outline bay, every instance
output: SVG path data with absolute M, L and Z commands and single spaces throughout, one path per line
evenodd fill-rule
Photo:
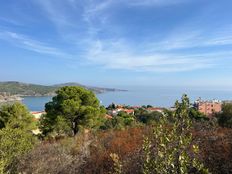
M 182 94 L 187 93 L 190 98 L 192 102 L 200 97 L 205 100 L 210 100 L 214 99 L 223 100 L 232 100 L 232 89 L 220 89 L 198 88 L 191 88 L 169 87 L 132 87 L 125 91 L 108 92 L 100 94 L 97 94 L 98 99 L 100 100 L 101 104 L 107 106 L 113 102 L 117 104 L 123 104 L 136 106 L 139 105 L 147 105 L 149 104 L 154 106 L 165 107 L 172 107 L 176 100 L 181 98 Z M 43 97 L 24 97 L 22 102 L 32 111 L 40 111 L 44 110 L 44 105 L 49 101 L 51 101 L 52 97 L 47 96 Z

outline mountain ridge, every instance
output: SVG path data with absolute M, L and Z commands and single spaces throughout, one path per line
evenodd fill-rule
M 0 93 L 8 93 L 12 95 L 27 96 L 51 96 L 55 95 L 55 91 L 64 86 L 80 86 L 92 91 L 96 93 L 97 94 L 106 92 L 121 91 L 127 91 L 125 90 L 124 90 L 112 88 L 97 87 L 89 86 L 74 82 L 63 83 L 59 84 L 49 85 L 43 85 L 39 84 L 27 83 L 16 81 L 3 81 L 5 82 L 0 82 Z

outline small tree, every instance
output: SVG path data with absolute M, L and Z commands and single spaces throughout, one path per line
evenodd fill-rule
M 144 143 L 143 150 L 144 148 L 145 158 L 143 168 L 143 174 L 152 174 L 154 173 L 159 174 L 170 174 L 168 173 L 177 174 L 186 174 L 192 170 L 197 171 L 203 173 L 208 173 L 208 172 L 196 157 L 198 150 L 198 146 L 192 144 L 192 136 L 190 131 L 191 125 L 191 121 L 189 117 L 189 100 L 187 95 L 183 95 L 181 104 L 178 101 L 175 103 L 176 111 L 173 113 L 172 124 L 169 124 L 167 116 L 163 116 L 158 124 L 154 129 L 154 135 L 153 139 L 145 138 Z
M 94 128 L 100 126 L 102 119 L 104 119 L 105 109 L 99 105 L 99 102 L 94 93 L 81 87 L 73 86 L 67 86 L 61 88 L 56 92 L 57 94 L 52 100 L 45 105 L 45 110 L 47 114 L 43 115 L 40 122 L 40 128 L 45 135 L 56 130 L 62 131 L 63 130 L 59 129 L 63 127 L 57 125 L 65 125 L 65 130 L 69 130 L 67 128 L 68 126 L 75 136 L 81 128 Z

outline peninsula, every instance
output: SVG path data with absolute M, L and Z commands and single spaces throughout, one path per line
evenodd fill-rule
M 51 96 L 55 95 L 55 91 L 61 87 L 66 86 L 80 86 L 92 91 L 97 94 L 106 92 L 123 91 L 127 91 L 119 89 L 111 88 L 96 87 L 84 85 L 77 83 L 73 82 L 53 85 L 47 86 L 49 85 L 42 85 L 25 83 L 14 81 L 8 81 L 6 82 L 0 82 L 0 93 L 6 93 L 10 95 L 25 96 Z

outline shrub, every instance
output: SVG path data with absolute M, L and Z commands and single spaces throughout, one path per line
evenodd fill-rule
M 15 171 L 15 165 L 21 156 L 29 152 L 33 147 L 35 143 L 35 138 L 31 134 L 19 129 L 16 129 L 4 128 L 0 130 L 0 173 L 6 173 L 10 171 L 12 172 Z
M 197 145 L 192 145 L 192 136 L 190 132 L 191 122 L 189 115 L 189 100 L 185 94 L 182 98 L 182 103 L 176 102 L 176 111 L 174 112 L 173 119 L 174 120 L 173 124 L 169 125 L 169 122 L 166 116 L 163 116 L 158 124 L 154 129 L 154 135 L 153 139 L 145 138 L 143 147 L 144 151 L 144 158 L 143 173 L 146 174 L 156 173 L 157 174 L 167 174 L 171 173 L 176 174 L 185 174 L 191 172 L 191 171 L 204 173 L 208 173 L 208 170 L 204 168 L 203 164 L 195 157 L 199 150 Z

